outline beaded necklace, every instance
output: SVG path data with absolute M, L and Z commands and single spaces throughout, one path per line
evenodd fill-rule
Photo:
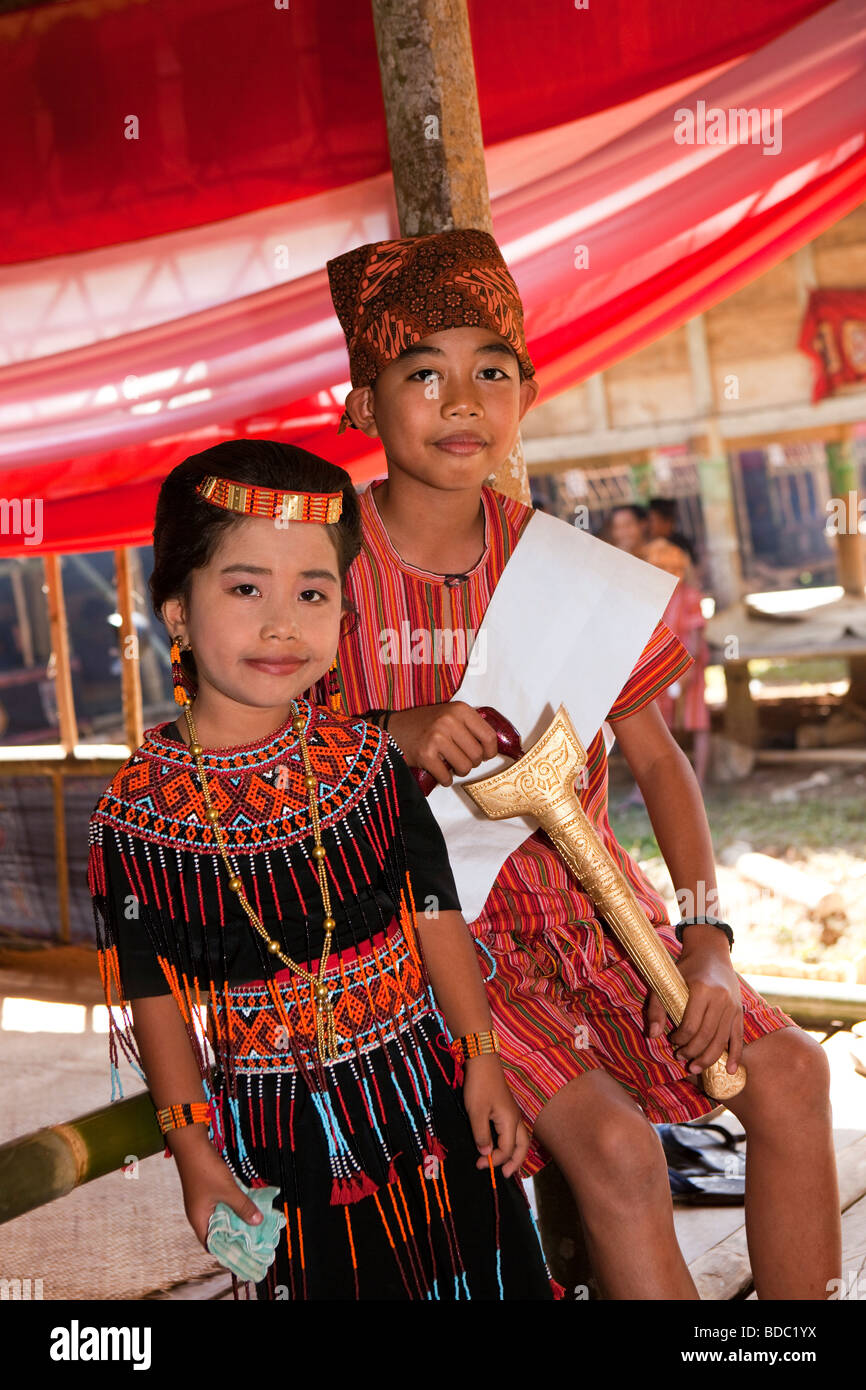
M 313 772 L 304 733 L 305 721 L 293 701 L 292 730 L 298 734 L 305 774 L 304 781 L 309 795 L 314 841 L 312 856 L 315 861 L 324 912 L 324 941 L 317 974 L 313 974 L 284 954 L 278 941 L 272 938 L 246 896 L 240 876 L 229 856 L 219 819 L 219 813 L 213 803 L 203 764 L 203 747 L 198 741 L 190 703 L 185 703 L 183 707 L 190 739 L 190 751 L 195 761 L 207 810 L 207 817 L 213 828 L 220 854 L 229 874 L 229 887 L 236 895 L 253 928 L 264 941 L 268 951 L 277 958 L 292 972 L 311 985 L 316 1019 L 317 1047 L 323 1061 L 332 1060 L 339 1054 L 332 1001 L 324 977 L 333 932 L 336 924 L 332 913 L 327 878 L 326 851 L 322 843 L 320 821 L 315 791 L 319 781 Z

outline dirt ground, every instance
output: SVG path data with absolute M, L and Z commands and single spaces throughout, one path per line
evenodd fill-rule
M 758 967 L 773 963 L 786 964 L 805 975 L 866 981 L 866 769 L 855 764 L 800 766 L 759 766 L 741 782 L 706 786 L 704 797 L 716 858 L 721 906 L 735 933 L 734 961 L 738 969 L 757 973 L 775 973 Z M 746 881 L 732 865 L 739 851 L 761 852 L 823 879 L 841 896 L 846 920 L 822 926 L 803 907 Z M 614 754 L 611 760 L 610 821 L 620 843 L 630 852 L 665 900 L 674 921 L 677 910 L 671 882 L 644 807 L 621 807 L 633 784 L 625 762 Z

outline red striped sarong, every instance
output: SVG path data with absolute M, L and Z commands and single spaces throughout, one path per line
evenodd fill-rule
M 674 1059 L 667 1038 L 648 1040 L 644 1030 L 645 987 L 613 936 L 602 928 L 592 902 L 542 832 L 535 833 L 506 860 L 478 918 L 470 926 L 477 941 L 508 1080 L 528 1124 L 532 1125 L 543 1105 L 569 1080 L 589 1069 L 603 1067 L 631 1093 L 653 1121 L 683 1121 L 714 1108 Z M 364 544 L 347 577 L 347 591 L 358 611 L 358 626 L 340 639 L 337 673 L 345 711 L 352 713 L 371 708 L 403 709 L 449 701 L 460 686 L 473 640 L 501 574 L 533 510 L 486 487 L 481 490 L 486 545 L 474 567 L 457 583 L 405 563 L 391 542 L 375 505 L 376 483 L 361 496 Z M 607 819 L 608 763 L 601 729 L 587 748 L 587 764 L 577 790 L 583 807 L 673 956 L 680 952 L 663 901 L 615 837 Z M 663 622 L 659 622 L 607 717 L 613 721 L 629 717 L 645 707 L 692 665 L 692 657 Z M 746 1042 L 792 1022 L 742 982 Z M 530 1175 L 544 1165 L 547 1155 L 534 1143 L 523 1171 Z M 309 695 L 315 703 L 327 703 L 322 682 Z

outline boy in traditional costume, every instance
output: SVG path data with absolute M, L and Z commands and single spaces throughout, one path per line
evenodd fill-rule
M 840 1261 L 840 1227 L 825 1058 L 820 1048 L 784 1014 L 768 1005 L 731 969 L 729 926 L 716 920 L 712 842 L 695 778 L 655 707 L 655 697 L 688 670 L 692 658 L 662 622 L 650 623 L 631 655 L 619 635 L 639 630 L 629 617 L 659 572 L 584 535 L 572 572 L 553 563 L 564 525 L 486 486 L 514 448 L 520 420 L 537 395 L 518 291 L 491 235 L 474 229 L 362 245 L 328 263 L 334 305 L 347 340 L 352 384 L 342 422 L 382 440 L 388 476 L 362 494 L 363 546 L 348 583 L 362 622 L 340 641 L 336 676 L 345 707 L 385 724 L 410 763 L 438 780 L 430 803 L 444 828 L 465 918 L 489 967 L 488 992 L 509 1084 L 534 1135 L 525 1173 L 554 1158 L 576 1195 L 597 1276 L 608 1298 L 696 1298 L 696 1291 L 675 1238 L 666 1165 L 651 1121 L 683 1122 L 714 1108 L 693 1080 L 728 1048 L 730 1072 L 746 1062 L 748 1085 L 729 1105 L 748 1131 L 747 1226 L 755 1285 L 763 1298 L 824 1298 Z M 469 818 L 455 784 L 497 753 L 496 735 L 471 701 L 474 656 L 498 668 L 484 701 L 514 722 L 518 702 L 532 712 L 587 698 L 587 762 L 578 798 L 688 984 L 691 997 L 682 1024 L 666 1037 L 667 1016 L 543 831 L 517 827 L 510 853 L 487 845 L 503 823 Z M 609 720 L 644 797 L 662 853 L 688 917 L 671 928 L 664 903 L 609 829 L 604 721 Z
M 335 698 L 313 706 L 300 693 L 331 668 L 346 604 L 342 584 L 361 543 L 358 502 L 347 473 L 302 450 L 267 440 L 220 443 L 174 468 L 160 491 L 154 533 L 153 605 L 173 636 L 172 661 L 180 718 L 150 731 L 103 795 L 92 817 L 89 874 L 107 1002 L 124 1010 L 110 1022 L 113 1067 L 123 1051 L 146 1079 L 181 1177 L 187 1216 L 198 1237 L 231 1271 L 266 1299 L 550 1299 L 553 1294 L 517 1170 L 530 1142 L 505 1084 L 477 958 L 459 909 L 441 832 L 396 747 L 380 728 L 340 712 Z M 445 909 L 434 921 L 415 908 L 433 894 Z

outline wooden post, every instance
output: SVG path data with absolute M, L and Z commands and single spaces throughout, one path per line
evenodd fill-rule
M 388 134 L 394 189 L 401 235 L 416 236 L 460 228 L 476 228 L 493 232 L 471 40 L 466 0 L 371 0 Z M 490 478 L 492 487 L 528 504 L 531 492 L 519 434 L 512 453 Z
M 122 699 L 126 742 L 132 752 L 141 744 L 143 737 L 143 726 L 138 637 L 133 620 L 134 601 L 129 549 L 120 548 L 114 551 L 118 611 L 122 621 L 119 629 L 121 660 Z
M 50 554 L 43 557 L 51 641 L 52 661 L 58 710 L 60 741 L 67 755 L 71 756 L 78 741 L 78 733 L 71 678 L 69 639 L 62 585 L 61 556 Z
M 843 504 L 839 511 L 844 512 L 845 523 L 836 531 L 836 548 L 838 579 L 846 593 L 862 601 L 866 600 L 866 540 L 860 530 L 860 507 L 862 499 L 852 425 L 842 425 L 839 430 L 837 439 L 826 444 L 828 475 L 832 499 Z M 859 709 L 866 708 L 866 658 L 851 655 L 848 660 L 850 683 L 846 701 Z
M 859 504 L 861 500 L 857 462 L 854 446 L 853 427 L 847 424 L 840 428 L 838 440 L 826 444 L 828 472 L 832 499 L 844 505 L 846 523 L 836 532 L 836 550 L 839 582 L 848 594 L 863 599 L 866 586 L 866 564 L 864 560 L 864 539 L 859 529 Z
M 152 641 L 148 641 L 143 645 L 140 640 L 138 646 L 139 658 L 138 667 L 142 704 L 158 705 L 164 699 L 162 682 L 157 653 Z M 139 548 L 131 547 L 127 551 L 133 600 L 140 594 L 144 596 L 148 591 L 142 568 Z
M 742 576 L 731 473 L 724 442 L 715 420 L 706 420 L 704 433 L 690 442 L 690 448 L 697 455 L 700 492 L 705 524 L 707 559 L 711 587 L 719 610 L 728 607 L 740 599 L 742 591 Z

